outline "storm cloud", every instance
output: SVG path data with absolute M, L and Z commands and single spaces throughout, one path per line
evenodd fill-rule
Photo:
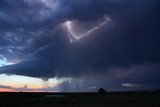
M 3 55 L 7 62 L 15 63 L 11 65 L 0 67 L 0 74 L 13 74 L 41 78 L 64 77 L 72 77 L 76 82 L 61 84 L 62 90 L 71 86 L 66 87 L 66 84 L 72 84 L 73 87 L 80 79 L 85 80 L 82 87 L 78 88 L 81 90 L 88 87 L 98 87 L 105 86 L 103 87 L 111 86 L 107 89 L 114 90 L 115 88 L 122 89 L 125 83 L 131 83 L 140 84 L 140 88 L 159 88 L 160 84 L 160 80 L 158 79 L 160 76 L 159 69 L 160 71 L 160 53 L 159 49 L 160 45 L 160 30 L 159 32 L 160 24 L 160 15 L 159 0 L 105 0 L 33 0 L 0 0 L 0 55 Z M 67 20 L 71 20 L 91 26 L 92 24 L 96 23 L 104 17 L 105 15 L 112 19 L 112 24 L 114 25 L 115 29 L 109 24 L 91 36 L 86 37 L 82 40 L 70 44 L 67 35 L 67 31 L 62 26 Z M 91 82 L 98 78 L 99 78 L 96 83 Z M 147 86 L 147 83 L 153 84 Z M 77 89 L 72 87 L 73 88 L 67 90 Z M 90 80 L 86 80 L 89 76 Z

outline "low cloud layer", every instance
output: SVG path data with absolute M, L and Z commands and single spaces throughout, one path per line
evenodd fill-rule
M 160 12 L 159 4 L 159 0 L 105 0 L 65 0 L 20 0 L 0 0 L 0 55 L 5 59 L 5 63 L 13 63 L 11 65 L 0 67 L 0 73 L 21 75 L 40 78 L 69 77 L 75 79 L 75 83 L 65 83 L 60 86 L 68 87 L 63 90 L 72 90 L 78 87 L 81 91 L 89 87 L 99 87 L 103 86 L 112 90 L 117 89 L 121 90 L 123 83 L 129 83 L 142 84 L 142 88 L 160 88 L 160 83 L 159 79 L 160 75 L 159 71 L 160 57 L 160 53 L 159 49 L 160 45 L 159 41 L 160 30 L 159 32 L 160 25 L 159 18 L 160 20 L 159 10 Z M 98 23 L 105 15 L 112 19 L 115 30 L 110 23 L 100 30 L 87 37 L 82 40 L 70 43 L 67 34 L 67 29 L 62 25 L 69 20 L 74 21 L 85 28 L 92 28 L 94 24 Z M 73 87 L 79 81 L 79 79 L 90 82 L 79 83 L 78 86 Z M 95 83 L 92 83 L 93 80 L 99 78 Z M 87 78 L 92 78 L 94 79 L 87 80 Z M 71 86 L 72 88 L 66 89 Z

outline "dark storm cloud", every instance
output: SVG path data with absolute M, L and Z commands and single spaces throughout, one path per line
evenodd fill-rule
M 160 30 L 159 32 L 160 25 L 159 21 L 160 17 L 159 13 L 160 9 L 158 0 L 109 0 L 60 0 L 54 0 L 53 4 L 49 2 L 49 4 L 45 3 L 40 0 L 31 1 L 29 0 L 0 0 L 0 54 L 1 54 L 10 60 L 14 57 L 19 58 L 23 61 L 11 66 L 0 67 L 0 73 L 14 74 L 38 77 L 45 77 L 47 78 L 56 76 L 63 77 L 84 78 L 86 74 L 94 77 L 99 74 L 100 78 L 104 74 L 110 74 L 110 70 L 113 66 L 117 73 L 112 75 L 130 74 L 130 69 L 120 71 L 135 64 L 141 66 L 144 62 L 151 62 L 154 66 L 160 62 L 160 53 L 159 49 L 160 45 L 159 41 Z M 97 22 L 95 21 L 102 18 L 106 15 L 112 18 L 115 29 L 107 27 L 107 30 L 104 29 L 101 33 L 88 37 L 81 41 L 69 44 L 66 32 L 62 31 L 58 26 L 67 20 L 76 20 L 82 22 Z M 100 80 L 99 85 L 103 81 L 111 80 L 108 82 L 116 84 L 133 83 L 138 81 L 129 81 L 130 76 L 126 75 L 127 79 L 123 81 L 116 78 Z M 153 74 L 153 77 L 149 77 L 149 75 L 145 75 L 145 78 L 160 78 L 154 75 L 158 74 L 159 67 L 155 73 L 155 69 L 150 70 Z M 134 72 L 142 72 L 145 67 L 142 69 L 136 66 Z M 135 73 L 136 80 L 143 78 L 141 74 Z M 106 79 L 111 77 L 106 75 Z M 90 88 L 94 86 L 86 86 Z M 52 8 L 55 4 L 55 8 Z M 144 85 L 145 83 L 139 83 Z M 116 87 L 120 87 L 121 85 Z

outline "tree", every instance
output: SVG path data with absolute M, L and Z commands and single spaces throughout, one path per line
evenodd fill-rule
M 99 94 L 103 95 L 107 94 L 107 91 L 105 89 L 101 88 L 98 90 L 96 90 L 100 93 Z

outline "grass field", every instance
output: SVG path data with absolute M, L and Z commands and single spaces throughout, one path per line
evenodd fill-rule
M 123 106 L 130 107 L 141 106 L 148 107 L 155 106 L 160 107 L 160 92 L 156 91 L 145 91 L 141 92 L 112 92 L 108 93 L 105 95 L 101 95 L 98 93 L 26 93 L 22 92 L 12 93 L 0 93 L 0 107 L 115 107 L 120 106 L 125 107 Z

